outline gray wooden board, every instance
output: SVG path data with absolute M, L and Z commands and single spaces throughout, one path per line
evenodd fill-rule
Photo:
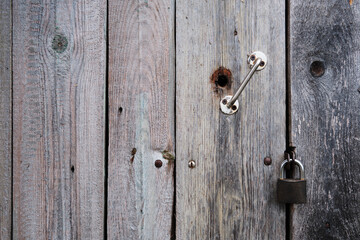
M 14 239 L 102 239 L 104 234 L 104 140 L 106 45 L 105 35 L 106 25 L 106 0 L 89 1 L 83 0 L 51 1 L 43 0 L 14 0 L 13 5 L 13 98 L 14 180 L 14 206 L 13 235 Z
M 306 173 L 308 191 L 308 203 L 304 205 L 295 205 L 293 209 L 291 234 L 293 239 L 360 239 L 360 157 L 359 153 L 360 145 L 360 69 L 360 2 L 329 0 L 318 1 L 306 0 L 295 0 L 290 2 L 290 52 L 291 74 L 292 104 L 292 126 L 293 144 L 297 146 L 297 154 L 304 164 Z M 325 66 L 325 74 L 320 77 L 313 77 L 309 69 L 313 61 L 323 62 Z
M 280 0 L 272 1 L 242 1 L 238 0 L 224 1 L 201 1 L 177 0 L 176 5 L 176 180 L 176 239 L 285 239 L 285 206 L 277 202 L 275 189 L 285 146 L 285 2 Z M 247 55 L 256 50 L 263 51 L 268 56 L 268 66 L 262 71 L 256 73 L 240 97 L 240 107 L 236 115 L 230 116 L 223 115 L 219 109 L 219 100 L 225 95 L 234 93 L 242 80 L 248 72 Z M 210 80 L 213 72 L 221 66 L 230 69 L 233 75 L 232 84 L 222 89 L 215 86 Z M 271 156 L 273 164 L 269 166 L 264 165 L 263 158 L 267 156 Z M 192 158 L 196 163 L 196 167 L 191 170 L 188 166 L 188 161 Z
M 107 233 L 108 239 L 170 239 L 172 227 L 172 218 L 174 199 L 173 159 L 175 147 L 174 138 L 174 37 L 174 1 L 164 1 L 160 0 L 150 1 L 125 1 L 109 0 L 109 7 L 109 148 L 108 181 L 108 206 Z M 163 166 L 157 169 L 154 164 L 155 160 L 162 160 Z
M 11 0 L 2 0 L 0 3 L 0 75 L 0 239 L 10 239 L 11 235 L 11 159 L 11 83 L 11 25 Z

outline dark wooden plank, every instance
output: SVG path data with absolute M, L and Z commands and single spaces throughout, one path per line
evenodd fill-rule
M 12 202 L 11 193 L 11 149 L 11 113 L 11 87 L 12 83 L 11 78 L 11 18 L 11 0 L 2 0 L 0 3 L 0 75 L 0 239 L 10 239 L 11 235 L 11 200 Z
M 285 207 L 276 201 L 275 189 L 285 146 L 285 2 L 280 0 L 272 1 L 223 1 L 219 0 L 209 1 L 177 0 L 176 5 L 176 165 L 176 239 L 285 239 Z M 263 51 L 268 57 L 269 63 L 265 70 L 256 73 L 240 97 L 240 109 L 236 115 L 226 116 L 219 111 L 219 101 L 225 95 L 234 93 L 249 70 L 247 63 L 247 55 L 256 50 Z M 214 71 L 222 66 L 231 70 L 233 76 L 232 83 L 224 88 L 217 87 L 210 79 Z M 271 155 L 273 164 L 269 166 L 264 165 L 263 158 Z M 187 166 L 190 159 L 196 161 L 196 167 L 191 169 Z
M 105 33 L 106 25 L 106 0 L 89 1 L 83 0 L 51 1 L 45 0 L 14 0 L 13 5 L 13 34 L 14 38 L 13 59 L 13 77 L 14 129 L 13 133 L 14 143 L 14 229 L 14 239 L 103 239 L 104 208 L 104 124 L 106 49 Z
M 297 147 L 298 156 L 304 162 L 308 184 L 308 203 L 304 205 L 295 205 L 293 210 L 291 234 L 292 239 L 360 239 L 360 156 L 358 152 L 360 148 L 360 84 L 359 80 L 360 72 L 360 2 L 329 0 L 325 1 L 295 0 L 290 2 L 290 52 L 291 74 L 292 104 L 292 128 L 293 142 Z M 320 77 L 322 70 L 322 62 L 325 66 L 324 74 Z
M 174 135 L 174 11 L 174 1 L 164 1 L 160 0 L 152 1 L 124 1 L 110 0 L 109 5 L 109 145 L 108 190 L 108 239 L 170 239 L 172 218 L 174 185 L 173 175 Z M 162 167 L 156 168 L 154 164 L 156 160 L 162 160 Z

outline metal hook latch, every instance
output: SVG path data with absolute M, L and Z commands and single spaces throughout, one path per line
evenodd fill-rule
M 230 115 L 236 113 L 239 107 L 239 105 L 238 98 L 250 80 L 253 75 L 254 75 L 255 71 L 259 71 L 265 68 L 267 64 L 267 59 L 265 54 L 259 51 L 256 51 L 251 54 L 248 59 L 248 62 L 251 68 L 250 72 L 247 75 L 236 92 L 234 96 L 229 95 L 224 97 L 220 102 L 220 108 L 223 113 Z

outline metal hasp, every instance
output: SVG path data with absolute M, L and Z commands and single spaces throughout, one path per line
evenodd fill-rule
M 236 113 L 238 109 L 239 105 L 238 98 L 250 80 L 253 75 L 254 75 L 255 71 L 259 71 L 265 68 L 267 64 L 267 59 L 265 54 L 259 51 L 256 51 L 251 54 L 248 59 L 248 63 L 249 63 L 251 69 L 243 81 L 240 85 L 239 89 L 236 92 L 234 96 L 225 96 L 220 102 L 220 108 L 223 113 L 226 114 L 230 115 Z

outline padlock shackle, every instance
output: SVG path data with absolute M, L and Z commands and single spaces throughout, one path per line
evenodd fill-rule
M 294 160 L 290 160 L 290 161 L 294 161 L 294 162 L 299 168 L 300 173 L 300 177 L 301 179 L 305 179 L 305 174 L 304 167 L 300 161 L 296 159 Z M 280 177 L 280 178 L 284 179 L 285 178 L 284 173 L 284 168 L 287 163 L 288 163 L 290 162 L 288 160 L 284 160 L 281 165 L 280 172 L 281 170 Z

